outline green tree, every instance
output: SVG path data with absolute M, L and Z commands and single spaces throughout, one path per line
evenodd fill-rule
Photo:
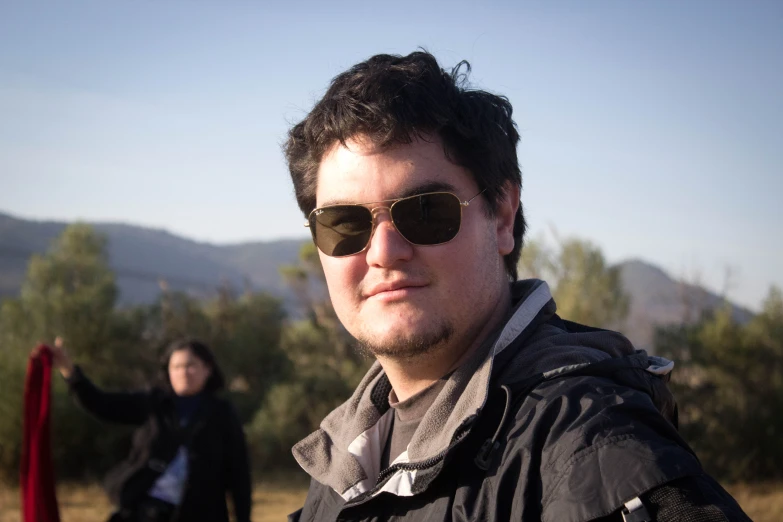
M 91 368 L 106 370 L 95 372 L 98 382 L 110 378 L 108 369 L 114 367 L 115 354 L 124 352 L 119 348 L 130 343 L 116 334 L 123 329 L 115 320 L 113 313 L 117 292 L 114 276 L 107 264 L 106 240 L 87 225 L 78 224 L 67 227 L 45 256 L 32 256 L 19 298 L 5 300 L 0 311 L 0 391 L 3 397 L 1 415 L 4 420 L 0 432 L 0 465 L 5 476 L 14 479 L 18 468 L 21 434 L 23 378 L 29 352 L 40 341 L 50 341 L 57 335 L 63 335 L 72 347 L 73 357 Z M 60 476 L 67 476 L 104 467 L 108 461 L 106 456 L 115 450 L 124 434 L 119 432 L 114 436 L 106 436 L 76 407 L 68 396 L 63 381 L 56 376 L 53 380 L 53 453 Z M 121 385 L 128 376 L 119 374 L 115 383 Z
M 291 340 L 293 336 L 284 337 L 284 350 L 300 370 L 307 367 L 325 369 L 337 373 L 340 377 L 353 384 L 357 384 L 368 368 L 370 362 L 356 347 L 356 341 L 345 329 L 337 316 L 327 292 L 325 277 L 315 245 L 309 242 L 303 245 L 300 251 L 300 260 L 298 265 L 281 267 L 281 275 L 298 298 L 300 309 L 304 311 L 305 320 L 298 323 L 291 323 L 292 333 L 303 329 L 312 329 L 319 342 L 315 344 L 308 343 L 306 349 L 300 348 L 298 343 Z
M 29 263 L 27 275 L 21 289 L 20 303 L 26 317 L 22 324 L 11 329 L 19 333 L 16 340 L 29 344 L 38 339 L 52 339 L 57 335 L 64 335 L 75 348 L 81 352 L 73 355 L 99 356 L 104 346 L 103 342 L 109 333 L 114 305 L 118 292 L 113 272 L 109 269 L 106 251 L 106 239 L 84 223 L 68 226 L 45 256 L 34 255 Z
M 347 399 L 357 383 L 355 369 L 352 363 L 343 360 L 342 369 L 338 357 L 328 354 L 328 341 L 324 338 L 320 329 L 304 321 L 297 321 L 284 330 L 283 348 L 295 348 L 296 352 L 292 357 L 293 369 L 289 379 L 273 387 L 248 428 L 254 464 L 264 470 L 295 465 L 290 450 L 294 444 L 318 428 L 320 422 L 329 412 Z M 321 367 L 321 360 L 327 363 Z
M 348 398 L 371 363 L 355 347 L 355 342 L 339 321 L 327 295 L 324 275 L 315 246 L 309 242 L 302 247 L 298 265 L 282 267 L 280 272 L 298 299 L 303 319 L 288 322 L 282 332 L 281 345 L 291 364 L 291 377 L 273 388 L 250 426 L 249 436 L 254 454 L 254 463 L 261 468 L 295 465 L 289 451 L 293 444 L 316 429 L 325 415 Z
M 551 250 L 542 240 L 529 240 L 523 248 L 519 265 L 520 277 L 532 277 L 544 279 L 550 284 L 558 309 L 559 315 L 565 319 L 593 326 L 617 329 L 621 327 L 629 311 L 629 298 L 622 286 L 619 269 L 608 265 L 600 248 L 588 241 L 577 239 L 567 239 L 560 242 L 556 251 Z
M 290 375 L 291 363 L 281 346 L 283 323 L 286 316 L 281 300 L 264 293 L 245 293 L 237 297 L 231 288 L 224 286 L 220 290 L 217 298 L 205 304 L 205 310 L 211 329 L 209 336 L 226 376 L 231 393 L 243 421 L 249 420 L 264 400 L 270 388 Z
M 147 355 L 147 363 L 153 363 L 157 367 L 161 357 L 171 343 L 182 338 L 198 338 L 209 344 L 211 340 L 212 325 L 203 303 L 187 293 L 178 291 L 171 291 L 163 284 L 161 293 L 156 301 L 149 305 L 136 307 L 125 311 L 125 316 L 135 325 L 135 329 L 143 332 L 143 343 L 147 349 L 141 351 Z
M 0 398 L 0 443 L 0 485 L 4 482 L 15 482 L 18 475 L 22 429 L 22 403 L 27 353 L 21 349 L 22 343 L 17 337 L 28 338 L 25 334 L 25 315 L 19 300 L 6 300 L 0 307 Z
M 739 324 L 733 319 L 729 305 L 705 316 L 697 323 L 661 328 L 656 332 L 655 343 L 656 351 L 679 362 L 672 384 L 680 407 L 681 431 L 700 456 L 708 470 L 727 480 L 763 480 L 783 477 L 783 449 L 780 444 L 783 433 L 783 298 L 779 289 L 773 287 L 765 301 L 761 312 L 746 324 Z

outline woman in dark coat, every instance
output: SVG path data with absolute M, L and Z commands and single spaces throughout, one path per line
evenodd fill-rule
M 245 438 L 238 416 L 230 403 L 215 393 L 224 387 L 223 376 L 211 351 L 205 344 L 194 340 L 178 341 L 170 347 L 164 359 L 163 378 L 165 385 L 148 391 L 131 393 L 110 393 L 98 389 L 70 359 L 58 337 L 53 350 L 53 362 L 65 378 L 80 404 L 92 414 L 102 420 L 138 426 L 129 457 L 109 474 L 106 480 L 107 492 L 119 509 L 110 521 L 147 522 L 189 522 L 194 521 L 229 522 L 226 493 L 230 492 L 237 522 L 249 522 L 251 508 L 251 483 Z

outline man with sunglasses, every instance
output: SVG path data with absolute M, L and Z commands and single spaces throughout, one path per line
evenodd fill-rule
M 332 303 L 343 325 L 376 361 L 350 399 L 324 419 L 320 429 L 293 447 L 294 457 L 313 478 L 305 505 L 290 518 L 299 521 L 350 520 L 561 520 L 748 520 L 735 501 L 702 470 L 696 457 L 677 433 L 675 404 L 664 383 L 672 363 L 636 351 L 622 335 L 570 323 L 558 317 L 546 283 L 536 280 L 517 281 L 517 267 L 526 225 L 520 202 L 521 175 L 515 151 L 519 138 L 508 99 L 465 86 L 469 67 L 465 62 L 447 74 L 428 52 L 416 52 L 406 56 L 377 55 L 337 76 L 307 117 L 291 129 L 285 151 L 298 202 L 319 252 Z

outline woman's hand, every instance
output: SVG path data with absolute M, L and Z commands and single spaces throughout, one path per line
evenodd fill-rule
M 73 364 L 64 347 L 64 343 L 62 338 L 58 336 L 55 340 L 54 344 L 51 348 L 53 359 L 53 366 L 59 370 L 63 377 L 67 379 L 70 378 L 73 372 Z

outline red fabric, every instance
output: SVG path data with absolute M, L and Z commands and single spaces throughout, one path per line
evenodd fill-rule
M 48 346 L 41 345 L 28 363 L 24 395 L 23 440 L 20 476 L 22 502 L 22 522 L 60 522 L 56 497 L 51 451 L 50 427 L 51 387 L 52 353 Z

